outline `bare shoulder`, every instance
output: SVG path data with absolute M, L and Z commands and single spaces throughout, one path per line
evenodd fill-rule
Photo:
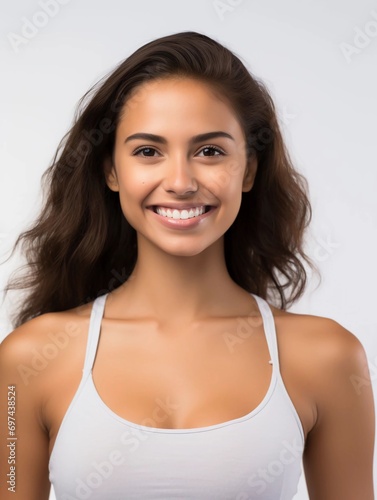
M 7 335 L 0 344 L 0 352 L 12 356 L 18 356 L 23 357 L 31 349 L 45 343 L 48 338 L 52 339 L 57 337 L 57 334 L 64 332 L 68 335 L 74 336 L 79 329 L 79 323 L 81 323 L 81 319 L 75 315 L 74 309 L 69 311 L 46 313 L 27 321 Z
M 29 385 L 29 380 L 42 379 L 49 376 L 52 370 L 63 358 L 71 353 L 73 345 L 82 342 L 83 333 L 89 320 L 88 313 L 90 306 L 83 308 L 76 308 L 68 311 L 45 313 L 26 322 L 7 335 L 0 344 L 0 363 L 2 371 L 21 380 L 24 385 Z
M 287 312 L 270 305 L 276 324 L 281 328 L 281 341 L 290 340 L 289 336 L 296 342 L 307 344 L 311 348 L 320 348 L 327 347 L 326 352 L 330 356 L 336 354 L 342 355 L 343 349 L 353 351 L 362 349 L 362 345 L 357 336 L 333 319 L 315 315 Z
M 56 327 L 59 319 L 55 313 L 48 313 L 29 320 L 18 327 L 6 336 L 2 341 L 0 345 L 0 358 L 2 362 L 10 365 L 14 360 L 21 361 L 27 358 L 31 350 L 37 347 L 44 342 L 46 332 L 52 327 Z
M 319 316 L 286 312 L 272 307 L 275 318 L 279 348 L 282 357 L 288 358 L 294 356 L 298 365 L 302 368 L 301 374 L 306 376 L 313 390 L 318 390 L 321 394 L 328 393 L 331 388 L 331 384 L 344 383 L 345 377 L 350 383 L 358 377 L 368 377 L 367 358 L 364 347 L 356 335 L 333 319 Z

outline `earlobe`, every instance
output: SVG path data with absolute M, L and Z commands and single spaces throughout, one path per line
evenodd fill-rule
M 119 187 L 115 168 L 111 159 L 112 158 L 107 158 L 104 163 L 104 171 L 106 183 L 110 190 L 117 192 L 119 191 Z
M 244 192 L 249 192 L 252 188 L 254 183 L 255 177 L 257 170 L 257 158 L 255 154 L 254 154 L 252 158 L 247 163 L 243 181 L 242 190 Z

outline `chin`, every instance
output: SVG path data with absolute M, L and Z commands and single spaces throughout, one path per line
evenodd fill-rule
M 172 245 L 170 248 L 161 248 L 165 253 L 173 256 L 188 257 L 194 257 L 204 252 L 208 247 L 200 248 L 190 248 L 186 245 L 179 245 L 179 247 L 175 247 L 175 249 Z

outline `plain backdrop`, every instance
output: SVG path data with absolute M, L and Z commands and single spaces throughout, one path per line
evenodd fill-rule
M 307 239 L 307 250 L 321 271 L 322 284 L 311 278 L 305 296 L 290 310 L 333 318 L 359 338 L 366 349 L 374 390 L 377 383 L 376 255 L 377 241 L 377 171 L 375 158 L 377 101 L 377 3 L 369 0 L 272 0 L 265 2 L 254 0 L 192 0 L 188 1 L 156 0 L 121 1 L 117 0 L 20 0 L 13 2 L 1 0 L 0 41 L 2 76 L 0 80 L 0 261 L 6 258 L 16 237 L 37 214 L 41 201 L 41 176 L 48 166 L 60 140 L 71 124 L 77 101 L 92 85 L 140 46 L 155 38 L 180 31 L 199 31 L 216 39 L 235 52 L 249 69 L 266 83 L 276 104 L 285 138 L 296 167 L 308 179 L 313 210 L 313 221 Z M 10 295 L 2 305 L 0 313 L 0 340 L 12 331 L 9 318 L 14 295 Z M 1 292 L 10 274 L 20 262 L 18 256 L 0 267 Z M 303 475 L 295 500 L 308 499 Z

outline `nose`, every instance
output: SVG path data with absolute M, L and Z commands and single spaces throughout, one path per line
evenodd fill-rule
M 182 195 L 197 191 L 197 184 L 193 170 L 188 160 L 182 155 L 177 155 L 173 158 L 169 159 L 166 163 L 166 168 L 164 174 L 163 188 L 168 192 L 173 192 L 178 195 Z

